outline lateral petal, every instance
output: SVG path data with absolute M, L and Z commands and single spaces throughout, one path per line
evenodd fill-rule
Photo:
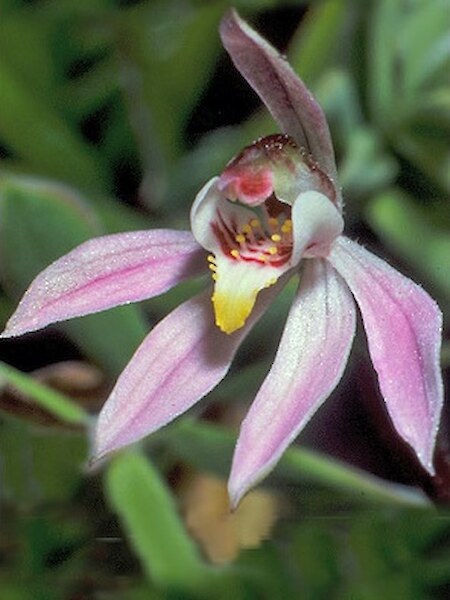
M 313 414 L 334 389 L 341 377 L 347 361 L 355 330 L 355 304 L 347 287 L 333 268 L 322 259 L 306 260 L 297 296 L 290 311 L 275 360 L 250 409 L 242 424 L 234 456 L 229 483 L 229 491 L 232 504 L 236 506 L 245 493 L 272 469 L 286 448 L 298 435 Z
M 237 229 L 240 229 L 241 225 L 251 220 L 255 215 L 255 213 L 241 205 L 232 204 L 222 195 L 218 189 L 219 177 L 214 177 L 206 183 L 198 193 L 192 206 L 190 214 L 191 228 L 194 237 L 204 248 L 212 252 L 216 252 L 220 246 L 214 231 L 213 225 L 222 213 L 227 217 L 227 220 L 234 222 Z
M 433 473 L 433 453 L 443 400 L 443 384 L 439 365 L 442 325 L 442 313 L 432 298 L 419 286 L 398 272 L 386 263 L 349 239 L 342 237 L 337 240 L 329 257 L 330 261 L 344 278 L 352 291 L 361 311 L 372 361 L 378 375 L 380 388 L 386 403 L 387 409 L 398 433 L 411 445 L 425 469 Z
M 284 132 L 289 134 L 299 145 L 307 149 L 336 185 L 337 179 L 334 151 L 329 130 L 325 116 L 321 108 L 308 89 L 283 57 L 240 18 L 236 11 L 232 9 L 223 18 L 220 29 L 221 38 L 224 46 L 230 55 L 236 67 L 260 97 Z
M 292 209 L 293 237 L 293 245 L 291 261 L 293 265 L 297 264 L 303 256 L 308 258 L 327 255 L 333 242 L 343 232 L 344 224 L 342 216 L 333 203 L 324 195 L 316 191 L 308 191 L 300 194 L 294 203 Z
M 34 279 L 0 337 L 14 336 L 39 329 L 51 323 L 104 310 L 115 306 L 156 296 L 188 277 L 198 274 L 205 267 L 204 252 L 189 231 L 151 230 L 115 234 L 92 239 L 79 246 L 50 265 Z
M 284 280 L 262 294 L 251 316 L 243 328 L 231 335 L 225 335 L 215 326 L 210 299 L 211 293 L 209 289 L 179 306 L 156 326 L 145 339 L 119 378 L 109 398 L 100 413 L 97 425 L 95 445 L 95 458 L 134 442 L 160 428 L 187 410 L 219 383 L 226 373 L 237 349 L 246 335 L 284 284 Z

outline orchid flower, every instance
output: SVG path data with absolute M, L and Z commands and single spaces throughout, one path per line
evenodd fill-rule
M 185 302 L 153 328 L 122 373 L 99 416 L 96 430 L 95 453 L 98 457 L 136 441 L 172 421 L 209 392 L 224 377 L 241 342 L 291 276 L 300 274 L 299 283 L 274 362 L 242 424 L 234 456 L 228 488 L 233 505 L 268 473 L 341 379 L 354 337 L 357 306 L 361 312 L 371 357 L 387 409 L 398 434 L 412 447 L 424 469 L 433 474 L 433 452 L 443 399 L 443 387 L 439 364 L 442 316 L 434 300 L 421 288 L 355 242 L 343 236 L 342 198 L 338 183 L 330 133 L 322 109 L 285 60 L 232 10 L 222 19 L 221 40 L 239 71 L 262 99 L 283 132 L 260 139 L 247 147 L 199 192 L 191 211 L 191 232 L 162 229 L 109 235 L 86 242 L 49 266 L 32 282 L 2 336 L 18 336 L 58 321 L 159 295 L 186 278 L 210 271 L 212 280 L 205 292 Z

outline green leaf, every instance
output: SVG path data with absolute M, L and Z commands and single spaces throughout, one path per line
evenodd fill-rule
M 20 532 L 23 536 L 22 563 L 23 575 L 42 576 L 41 581 L 45 581 L 49 555 L 58 551 L 62 547 L 69 547 L 80 544 L 88 533 L 82 520 L 77 514 L 65 515 L 61 518 L 56 518 L 48 511 L 43 511 L 43 514 L 30 514 L 20 527 Z
M 0 582 L 2 590 L 2 592 L 8 600 L 37 600 L 34 591 L 27 583 L 15 581 L 16 580 L 10 581 L 2 579 Z
M 355 83 L 350 74 L 346 71 L 339 69 L 331 69 L 322 75 L 318 80 L 315 87 L 315 93 L 318 100 L 325 111 L 337 142 L 344 146 L 348 143 L 347 139 L 354 133 L 356 127 L 363 128 L 363 115 Z
M 155 227 L 155 223 L 150 220 L 147 215 L 141 213 L 127 205 L 107 197 L 97 197 L 92 199 L 91 205 L 95 207 L 95 211 L 104 226 L 105 230 L 109 233 L 116 233 L 133 230 L 143 230 Z
M 17 298 L 22 294 L 37 274 L 52 262 L 76 246 L 100 232 L 100 224 L 96 216 L 85 204 L 82 198 L 67 187 L 32 178 L 4 177 L 0 179 L 0 251 L 3 259 L 0 268 L 0 276 L 5 286 Z M 147 326 L 138 308 L 134 306 L 124 306 L 96 315 L 92 315 L 60 325 L 85 352 L 112 374 L 117 374 L 128 361 L 145 334 Z
M 357 197 L 366 196 L 383 187 L 392 183 L 398 169 L 395 159 L 385 151 L 375 131 L 369 128 L 359 127 L 353 129 L 346 140 L 347 144 L 346 152 L 340 170 L 340 183 L 350 196 Z
M 80 482 L 83 464 L 86 459 L 86 438 L 84 434 L 54 432 L 50 435 L 36 427 L 15 418 L 5 416 L 1 419 L 0 454 L 2 458 L 2 497 L 26 507 L 32 506 L 42 502 L 63 501 L 72 495 Z
M 447 79 L 450 57 L 450 46 L 448 34 L 448 6 L 439 0 L 432 0 L 424 2 L 418 2 L 405 20 L 398 33 L 398 44 L 399 50 L 404 58 L 404 68 L 403 75 L 405 86 L 405 91 L 411 96 L 420 92 L 419 88 L 425 89 L 434 83 L 436 78 Z
M 408 598 L 422 600 L 433 596 L 432 587 L 439 584 L 448 585 L 450 570 L 446 568 L 442 569 L 443 562 L 448 554 L 448 544 L 438 543 L 448 539 L 448 517 L 445 513 L 437 514 L 433 511 L 409 511 L 372 515 L 368 518 L 357 518 L 352 522 L 347 542 L 351 554 L 350 558 L 355 567 L 356 576 L 354 581 L 355 587 L 348 596 L 370 598 Z M 417 547 L 417 541 L 423 533 L 428 538 L 430 526 L 434 529 L 441 528 L 435 543 L 428 547 L 426 556 L 423 549 Z M 371 590 L 370 595 L 360 594 L 365 590 Z M 433 570 L 438 575 L 434 581 Z
M 340 462 L 303 448 L 290 448 L 280 465 L 280 472 L 291 479 L 303 482 L 308 480 L 337 490 L 368 503 L 383 503 L 426 508 L 429 504 L 427 498 L 421 491 L 404 485 L 388 482 L 354 467 L 348 466 Z
M 438 290 L 450 301 L 450 279 L 448 275 L 448 266 L 450 262 L 450 237 L 449 232 L 433 224 L 430 218 L 430 212 L 419 206 L 404 193 L 396 189 L 391 189 L 374 198 L 368 208 L 368 219 L 370 224 L 388 247 L 420 270 L 428 281 L 436 286 Z
M 0 324 L 2 324 L 6 323 L 7 319 L 12 312 L 13 310 L 13 305 L 11 301 L 5 296 L 1 294 L 0 295 Z
M 206 179 L 221 172 L 231 157 L 235 155 L 247 144 L 252 142 L 259 135 L 263 135 L 264 127 L 260 127 L 258 122 L 255 134 L 246 130 L 253 125 L 254 119 L 251 124 L 246 126 L 221 128 L 209 132 L 202 137 L 193 149 L 183 155 L 171 171 L 171 190 L 170 205 L 175 210 L 188 212 L 192 200 L 204 184 Z
M 450 128 L 445 126 L 445 122 L 431 124 L 423 121 L 414 123 L 408 124 L 408 128 L 403 128 L 395 133 L 392 140 L 393 144 L 399 153 L 403 154 L 408 160 L 428 176 L 438 183 L 444 192 L 450 193 L 450 151 L 446 135 Z
M 347 0 L 330 0 L 318 4 L 310 9 L 299 29 L 289 50 L 290 64 L 308 86 L 336 61 L 337 54 L 342 46 L 342 38 L 344 34 L 344 27 L 349 18 L 349 12 L 353 8 Z M 348 40 L 348 31 L 345 32 Z
M 220 4 L 205 5 L 194 9 L 187 7 L 181 13 L 177 4 L 155 3 L 138 6 L 124 14 L 119 23 L 121 37 L 128 42 L 120 46 L 121 58 L 131 71 L 135 71 L 140 80 L 138 87 L 130 78 L 123 83 L 132 119 L 138 127 L 136 131 L 145 172 L 151 174 L 161 158 L 155 155 L 155 147 L 160 149 L 163 158 L 160 166 L 178 156 L 181 151 L 183 127 L 204 85 L 218 52 L 219 42 L 217 26 L 224 7 Z
M 162 588 L 177 588 L 181 590 L 194 590 L 203 578 L 205 568 L 200 559 L 197 550 L 185 531 L 172 498 L 160 475 L 147 459 L 136 453 L 128 451 L 120 454 L 114 458 L 106 473 L 106 489 L 110 503 L 122 522 L 130 542 L 138 555 L 149 578 Z
M 374 8 L 370 20 L 370 27 L 368 33 L 368 64 L 369 86 L 369 100 L 373 118 L 383 129 L 389 127 L 397 110 L 398 97 L 402 95 L 402 91 L 398 89 L 399 83 L 395 76 L 395 64 L 394 59 L 397 40 L 397 32 L 404 20 L 407 13 L 404 0 L 393 2 L 389 0 L 381 0 L 373 4 Z
M 75 115 L 80 118 L 97 110 L 109 100 L 111 100 L 119 88 L 117 77 L 117 66 L 109 56 L 94 67 L 83 74 L 79 77 L 66 83 L 62 89 L 61 96 L 61 100 L 64 104 L 68 104 Z
M 448 9 L 442 2 L 434 0 L 426 2 L 416 2 L 382 0 L 374 5 L 374 12 L 370 28 L 368 64 L 369 70 L 369 98 L 374 119 L 387 134 L 395 138 L 397 129 L 409 123 L 411 115 L 415 115 L 422 107 L 421 95 L 431 93 L 434 87 L 440 88 L 448 86 L 448 70 L 450 66 L 450 47 L 448 35 Z M 423 117 L 427 118 L 430 112 L 423 110 Z M 413 127 L 409 125 L 411 132 Z
M 25 81 L 21 79 L 20 75 L 8 61 L 6 56 L 0 55 L 0 85 L 2 92 L 0 96 L 0 140 L 16 155 L 27 162 L 30 170 L 76 184 L 83 189 L 101 190 L 105 188 L 106 176 L 105 169 L 94 149 L 89 147 L 73 129 L 58 114 L 57 109 L 48 98 L 41 94 Z
M 42 15 L 35 11 L 31 14 L 29 10 L 18 10 L 2 16 L 2 34 L 0 38 L 0 53 L 8 62 L 17 74 L 33 89 L 45 94 L 50 92 L 55 73 L 49 41 L 50 37 L 50 29 L 49 24 Z
M 351 497 L 367 502 L 382 502 L 409 506 L 427 506 L 427 500 L 419 491 L 405 486 L 384 481 L 370 474 L 349 466 L 305 448 L 291 447 L 285 453 L 273 475 L 275 477 L 281 476 L 304 485 L 310 482 L 343 492 Z M 230 461 L 236 438 L 232 432 L 223 428 L 184 418 L 161 433 L 174 452 L 197 468 L 203 470 L 209 470 L 227 476 L 230 466 Z
M 437 111 L 439 116 L 443 123 L 450 124 L 450 113 L 449 109 L 450 103 L 450 85 L 444 86 L 436 88 L 423 94 L 421 98 L 420 109 L 421 112 L 426 113 Z
M 293 554 L 298 557 L 299 566 L 302 573 L 305 586 L 305 600 L 325 599 L 332 597 L 339 581 L 340 566 L 338 562 L 340 555 L 336 541 L 329 529 L 319 522 L 306 520 L 301 527 L 297 527 L 293 543 Z
M 246 587 L 242 594 L 242 600 L 249 600 L 255 598 L 267 600 L 275 599 L 279 600 L 297 597 L 293 583 L 292 572 L 285 552 L 281 551 L 277 544 L 266 543 L 253 550 L 246 550 L 241 553 L 232 568 L 241 578 Z M 236 582 L 233 587 L 229 586 L 229 595 L 223 598 L 235 598 L 235 592 Z
M 0 390 L 7 383 L 13 386 L 28 397 L 32 399 L 35 403 L 55 416 L 64 422 L 76 425 L 89 425 L 90 418 L 83 408 L 64 395 L 36 381 L 31 377 L 15 369 L 6 363 L 0 362 Z
M 0 177 L 0 223 L 2 255 L 3 259 L 0 267 L 4 281 L 16 294 L 23 293 L 28 285 L 41 269 L 79 243 L 100 232 L 100 224 L 95 215 L 88 207 L 81 196 L 68 187 L 41 179 L 29 177 Z

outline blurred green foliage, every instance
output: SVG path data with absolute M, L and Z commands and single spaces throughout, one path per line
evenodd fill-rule
M 98 472 L 87 473 L 91 420 L 86 410 L 69 398 L 0 362 L 0 394 L 8 395 L 12 387 L 28 397 L 28 409 L 13 415 L 8 404 L 0 403 L 0 589 L 11 600 L 208 598 L 407 599 L 445 598 L 450 588 L 450 522 L 447 511 L 434 509 L 420 491 L 384 481 L 308 450 L 290 449 L 272 480 L 291 505 L 289 515 L 280 520 L 270 538 L 257 549 L 242 551 L 232 564 L 218 568 L 208 564 L 188 534 L 167 484 L 175 466 L 226 476 L 235 435 L 223 427 L 184 419 L 144 442 L 139 452 L 123 452 L 105 467 L 104 488 Z M 275 126 L 265 111 L 249 112 L 243 84 L 230 83 L 216 30 L 228 1 L 143 0 L 139 2 L 46 0 L 3 0 L 0 9 L 0 318 L 4 321 L 32 278 L 50 262 L 84 240 L 104 233 L 161 226 L 186 227 L 191 199 L 202 183 L 222 169 L 227 160 L 255 137 L 273 132 Z M 287 51 L 292 64 L 316 94 L 329 116 L 345 194 L 348 229 L 365 235 L 433 292 L 448 315 L 450 248 L 450 151 L 449 8 L 444 0 L 327 0 L 317 1 L 238 0 L 234 3 L 254 24 L 264 24 L 287 45 L 282 27 L 295 31 Z M 143 306 L 127 306 L 58 326 L 85 359 L 99 366 L 110 384 L 126 363 L 152 323 L 190 294 L 197 282 L 185 284 Z M 222 409 L 232 397 L 250 398 L 270 358 L 268 327 L 255 332 L 257 355 L 249 367 L 236 371 L 208 400 Z M 31 416 L 35 404 L 59 419 L 60 426 L 37 425 Z M 226 123 L 210 100 L 231 102 L 236 116 Z M 269 314 L 271 337 L 289 300 L 289 288 L 276 311 Z M 450 363 L 447 341 L 444 362 Z

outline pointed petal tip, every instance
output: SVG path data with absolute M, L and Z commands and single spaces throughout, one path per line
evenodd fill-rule
M 236 511 L 239 505 L 242 498 L 242 496 L 238 494 L 233 494 L 229 491 L 228 493 L 229 497 L 230 508 L 230 512 L 233 513 Z
M 239 505 L 242 500 L 248 492 L 250 488 L 243 485 L 236 485 L 233 481 L 231 477 L 228 483 L 228 492 L 230 507 L 231 512 L 235 512 Z
M 92 456 L 100 458 L 111 452 L 138 441 L 163 427 L 190 408 L 210 391 L 225 375 L 240 343 L 263 312 L 272 298 L 284 284 L 284 280 L 270 292 L 259 303 L 243 328 L 233 335 L 224 336 L 214 324 L 212 316 L 210 293 L 208 289 L 181 305 L 161 321 L 148 335 L 122 373 L 98 417 L 94 438 Z
M 90 466 L 95 466 L 99 463 L 103 461 L 111 455 L 116 449 L 112 448 L 96 446 L 93 451 L 90 457 L 88 462 Z
M 444 399 L 444 390 L 440 362 L 440 353 L 442 333 L 442 313 L 434 300 L 419 286 L 358 244 L 341 236 L 334 245 L 329 260 L 345 279 L 355 297 L 361 311 L 372 362 L 377 372 L 381 392 L 395 428 L 399 434 L 411 447 L 422 466 L 430 475 L 434 474 L 433 460 L 434 446 Z
M 98 430 L 99 416 L 93 419 L 88 430 L 89 449 L 87 461 L 87 467 L 88 471 L 94 471 L 101 467 L 105 461 L 109 458 L 112 451 L 109 447 L 100 443 L 99 439 Z
M 230 501 L 230 506 L 232 511 L 236 510 L 238 506 L 247 494 L 263 480 L 268 476 L 275 466 L 279 459 L 279 456 L 275 456 L 263 465 L 255 469 L 254 465 L 249 464 L 233 459 L 233 463 L 228 482 L 228 494 Z
M 232 8 L 224 16 L 220 25 L 220 34 L 222 42 L 237 69 L 259 96 L 283 132 L 287 133 L 301 146 L 306 148 L 333 182 L 338 181 L 333 147 L 327 122 L 322 109 L 306 86 L 289 65 L 285 58 L 237 14 Z M 342 201 L 338 187 L 335 183 L 338 204 L 341 205 Z
M 31 322 L 27 323 L 26 319 L 13 319 L 14 314 L 10 319 L 6 325 L 4 330 L 0 334 L 0 339 L 6 339 L 16 337 L 37 331 L 47 325 L 37 325 Z
M 253 469 L 247 465 L 243 467 L 242 463 L 236 461 L 236 451 L 239 444 L 238 440 L 234 453 L 232 465 L 227 486 L 231 510 L 235 511 L 242 500 L 253 486 L 254 487 L 262 478 L 256 476 Z
M 286 449 L 298 435 L 315 412 L 332 392 L 340 380 L 346 365 L 355 330 L 355 304 L 347 287 L 331 266 L 321 259 L 305 260 L 305 267 L 297 294 L 288 317 L 276 357 L 269 372 L 242 424 L 234 455 L 229 484 L 229 492 L 233 507 L 237 504 L 249 489 L 253 487 L 271 472 Z
M 28 288 L 7 324 L 1 337 L 11 337 L 34 331 L 65 320 L 99 312 L 117 306 L 150 298 L 162 293 L 189 277 L 198 275 L 205 270 L 204 252 L 190 232 L 164 229 L 156 229 L 147 231 L 137 231 L 108 235 L 88 240 L 55 261 L 37 275 Z
M 93 455 L 88 458 L 87 465 L 89 470 L 92 470 L 96 468 L 99 464 L 102 458 L 101 456 L 97 455 Z
M 88 462 L 89 468 L 95 468 L 102 465 L 107 460 L 116 452 L 128 445 L 127 443 L 114 443 L 114 441 L 105 439 L 104 432 L 99 433 L 99 422 L 97 418 L 97 422 L 93 434 L 93 438 L 90 456 Z
M 95 471 L 101 468 L 115 453 L 115 449 L 94 449 L 91 454 L 88 458 L 87 463 L 87 467 L 89 471 Z
M 105 418 L 105 407 L 108 408 L 108 404 L 111 400 L 111 395 L 100 412 L 92 435 L 92 440 L 91 455 L 88 463 L 93 466 L 97 466 L 109 458 L 112 454 L 133 443 L 136 439 L 121 439 L 117 431 L 113 427 L 114 419 L 111 424 L 107 414 Z
M 437 474 L 436 473 L 433 462 L 424 462 L 426 463 L 422 463 L 424 468 L 431 477 L 433 477 Z
M 239 13 L 234 7 L 230 7 L 225 13 L 222 18 L 219 27 L 219 33 L 225 48 L 227 45 L 227 39 L 235 34 L 243 33 L 249 37 L 257 39 L 259 43 L 266 43 L 254 29 L 243 19 L 241 17 Z
M 231 7 L 225 13 L 222 18 L 220 22 L 219 31 L 221 36 L 226 34 L 226 30 L 233 26 L 237 22 L 242 21 L 238 13 L 235 8 Z
M 412 448 L 418 460 L 425 471 L 433 478 L 436 474 L 434 466 L 434 438 L 429 448 L 422 452 L 416 449 Z

